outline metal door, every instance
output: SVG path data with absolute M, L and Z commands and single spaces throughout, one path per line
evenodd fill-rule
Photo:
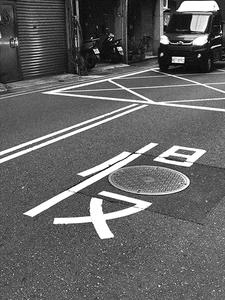
M 23 79 L 28 79 L 37 76 L 41 76 L 66 73 L 68 64 L 67 55 L 67 42 L 66 21 L 65 0 L 17 0 L 16 5 L 17 27 L 19 43 L 19 58 L 21 74 Z
M 16 35 L 15 18 L 15 3 L 5 1 L 0 3 L 0 82 L 7 83 L 5 82 L 15 81 L 19 79 L 18 64 L 18 53 L 17 49 L 18 45 L 18 40 Z

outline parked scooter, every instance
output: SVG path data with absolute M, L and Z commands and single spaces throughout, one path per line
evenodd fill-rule
M 83 56 L 85 65 L 88 70 L 94 67 L 95 67 L 96 63 L 99 62 L 100 58 L 100 52 L 96 44 L 99 39 L 100 38 L 95 38 L 91 37 L 90 40 L 83 41 L 81 48 L 81 55 Z
M 121 43 L 121 39 L 115 39 L 115 38 L 114 34 L 110 33 L 107 33 L 105 38 L 102 43 L 100 50 L 100 56 L 101 60 L 106 61 L 108 61 L 112 63 L 116 63 L 121 62 L 123 61 L 124 53 Z

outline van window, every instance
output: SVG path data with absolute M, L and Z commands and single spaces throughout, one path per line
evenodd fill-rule
M 210 15 L 194 14 L 175 14 L 171 17 L 167 30 L 168 33 L 205 33 L 208 27 Z

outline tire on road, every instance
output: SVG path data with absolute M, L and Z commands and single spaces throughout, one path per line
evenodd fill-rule
M 200 66 L 201 71 L 205 73 L 211 72 L 213 68 L 213 62 L 211 57 L 209 56 L 205 58 L 202 62 Z

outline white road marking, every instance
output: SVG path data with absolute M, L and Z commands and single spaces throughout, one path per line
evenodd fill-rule
M 152 149 L 158 145 L 158 143 L 151 143 L 147 145 L 136 151 L 135 153 L 139 154 L 143 154 L 147 152 Z
M 87 170 L 79 173 L 77 175 L 84 177 L 86 177 L 101 171 L 105 169 L 119 161 L 123 160 L 124 159 L 130 155 L 132 154 L 130 153 L 125 151 L 111 159 L 110 159 L 103 163 Z
M 225 82 L 207 82 L 203 84 L 214 85 L 224 85 L 225 83 Z
M 195 76 L 195 77 L 199 76 L 203 76 L 205 74 L 201 73 L 179 73 L 179 76 L 184 76 L 184 77 L 188 76 L 187 77 L 191 76 Z M 214 75 L 222 75 L 222 72 L 217 69 L 218 71 L 207 73 L 207 77 L 209 74 L 209 76 Z M 156 68 L 154 68 L 158 70 L 160 69 Z
M 60 136 L 56 138 L 52 139 L 40 144 L 15 153 L 2 158 L 1 160 L 0 158 L 0 164 L 1 164 L 7 161 L 11 160 L 15 158 L 31 152 L 38 149 L 45 147 L 51 144 L 55 143 L 59 141 L 75 135 L 79 133 L 83 132 L 98 126 L 105 123 L 109 122 L 120 117 L 128 114 L 146 107 L 148 105 L 144 105 L 140 106 L 137 106 L 124 112 L 120 113 L 108 118 L 102 120 L 87 126 Z
M 190 83 L 195 83 L 195 84 L 200 86 L 205 87 L 212 90 L 225 94 L 225 91 L 220 89 L 214 88 L 216 87 L 209 86 L 206 84 L 202 83 L 189 79 L 188 79 L 184 77 L 179 76 L 172 74 L 161 72 L 155 69 L 154 70 L 152 69 L 154 71 L 158 73 L 167 74 L 169 78 L 170 77 L 171 77 L 184 80 L 185 81 L 192 82 Z
M 194 105 L 192 106 L 190 105 L 178 104 L 179 102 L 177 104 L 175 103 L 159 102 L 158 103 L 154 103 L 150 105 L 164 106 L 173 107 L 189 109 L 196 110 L 212 111 L 219 112 L 223 112 L 224 114 L 225 110 L 225 109 L 209 107 L 199 106 Z
M 132 104 L 132 105 L 127 106 L 110 112 L 99 116 L 74 125 L 68 127 L 54 132 L 46 135 L 29 141 L 18 145 L 7 149 L 2 151 L 0 151 L 0 156 L 10 153 L 25 147 L 39 142 L 44 140 L 55 136 L 71 130 L 76 128 L 98 120 L 117 113 L 130 108 L 137 106 L 136 104 Z
M 132 94 L 133 94 L 138 97 L 142 99 L 148 101 L 146 102 L 151 103 L 154 102 L 150 99 L 140 94 L 133 91 L 133 90 L 126 87 L 118 83 L 113 81 L 114 80 L 110 80 L 108 81 L 115 85 Z
M 196 99 L 191 99 L 187 100 L 189 99 L 179 100 L 163 101 L 163 103 L 173 103 L 188 102 L 201 102 L 208 101 L 212 101 L 216 100 L 217 101 L 221 100 L 225 100 L 225 98 L 223 97 L 221 98 L 206 98 L 202 99 L 204 98 Z
M 110 192 L 104 191 L 103 191 L 99 193 L 100 196 L 104 196 L 109 198 L 126 202 L 135 204 L 135 207 L 130 207 L 134 210 L 139 209 L 146 209 L 146 205 L 148 208 L 152 203 L 141 200 L 139 200 L 135 198 L 131 197 L 129 197 L 122 195 Z
M 164 85 L 144 86 L 138 86 L 129 88 L 129 92 L 133 90 L 148 89 L 168 88 L 186 87 L 189 86 L 197 86 L 197 84 L 193 84 L 194 83 L 190 84 L 185 84 L 179 85 L 181 84 L 173 85 Z M 105 88 L 99 89 L 88 89 L 82 90 L 70 91 L 70 93 L 85 92 L 97 92 L 114 91 L 120 91 L 125 89 L 124 85 L 119 88 L 111 88 L 103 89 Z M 76 96 L 77 98 L 79 94 L 76 94 Z M 112 98 L 114 100 L 119 98 Z M 74 96 L 74 94 L 71 94 L 71 96 Z M 96 96 L 92 96 L 93 98 Z M 140 96 L 140 94 L 137 95 Z M 151 101 L 155 102 L 152 100 L 151 100 Z M 107 98 L 108 100 L 108 97 Z
M 185 100 L 173 100 L 169 101 L 155 102 L 153 101 L 148 103 L 145 101 L 131 100 L 116 98 L 113 99 L 108 97 L 92 96 L 83 95 L 65 94 L 61 94 L 64 96 L 75 97 L 90 98 L 94 99 L 107 100 L 112 101 L 110 100 L 117 101 L 123 101 L 127 102 L 142 103 L 140 104 L 146 103 L 149 105 L 163 106 L 167 106 L 181 108 L 187 108 L 195 110 L 202 110 L 211 111 L 224 112 L 225 110 L 223 109 L 210 107 L 198 106 L 192 106 L 188 105 L 176 104 L 174 103 L 185 102 L 187 101 Z M 213 98 L 210 100 L 217 99 L 224 99 L 222 98 Z M 192 101 L 196 101 L 194 100 L 189 100 Z M 196 100 L 199 101 L 199 99 Z M 201 100 L 204 101 L 204 99 Z
M 122 78 L 124 80 L 131 80 L 142 79 L 157 78 L 161 78 L 166 77 L 168 76 L 161 74 L 163 75 L 152 75 L 142 76 L 138 76 L 128 77 L 130 78 L 126 77 Z M 150 69 L 149 71 L 151 71 Z
M 92 198 L 90 204 L 90 214 L 92 222 L 96 231 L 101 239 L 106 239 L 115 237 L 114 236 L 112 232 L 111 232 L 106 222 L 102 209 L 102 199 L 96 198 Z
M 92 222 L 95 229 L 101 239 L 107 239 L 115 237 L 107 225 L 106 220 L 111 220 L 116 219 L 137 213 L 145 209 L 146 209 L 152 205 L 152 203 L 141 200 L 134 198 L 121 195 L 105 191 L 103 191 L 98 194 L 112 199 L 134 204 L 134 206 L 117 211 L 109 213 L 104 214 L 102 210 L 102 204 L 103 200 L 98 198 L 91 198 L 90 205 L 90 216 L 79 217 L 75 217 L 55 218 L 53 224 L 73 224 L 88 223 Z
M 206 150 L 196 148 L 184 147 L 183 147 L 175 145 L 169 149 L 161 154 L 153 160 L 155 161 L 163 163 L 176 165 L 184 167 L 191 167 L 195 161 L 197 161 L 200 157 L 206 153 Z M 173 160 L 172 157 L 176 157 L 185 159 L 186 160 L 182 161 Z M 185 151 L 185 153 L 190 152 L 192 153 L 190 154 L 178 153 L 180 152 L 178 151 Z M 167 159 L 170 157 L 171 157 L 171 159 Z
M 69 197 L 74 194 L 75 194 L 80 191 L 98 181 L 105 177 L 111 173 L 121 168 L 139 157 L 145 152 L 153 148 L 159 144 L 153 143 L 151 143 L 144 147 L 143 147 L 133 154 L 121 161 L 111 166 L 107 169 L 102 171 L 78 184 L 67 190 L 57 195 L 46 201 L 26 212 L 23 214 L 28 216 L 33 217 L 39 214 L 53 206 Z
M 95 84 L 106 82 L 110 80 L 114 80 L 122 78 L 127 78 L 125 77 L 133 76 L 139 74 L 145 73 L 156 69 L 148 68 L 140 71 L 139 71 L 128 73 L 117 76 L 112 77 L 110 78 L 106 78 L 99 80 L 91 82 L 88 82 L 71 86 L 63 88 L 53 90 L 45 92 L 44 93 L 44 94 L 57 95 L 63 91 L 66 91 L 72 89 L 78 88 Z
M 131 99 L 110 97 L 100 96 L 84 95 L 80 94 L 62 93 L 58 93 L 54 95 L 61 96 L 65 96 L 81 98 L 88 99 L 92 99 L 97 100 L 95 99 L 111 101 L 124 102 L 135 103 L 140 104 L 147 103 L 146 101 L 136 100 Z M 77 90 L 76 92 L 78 92 Z

